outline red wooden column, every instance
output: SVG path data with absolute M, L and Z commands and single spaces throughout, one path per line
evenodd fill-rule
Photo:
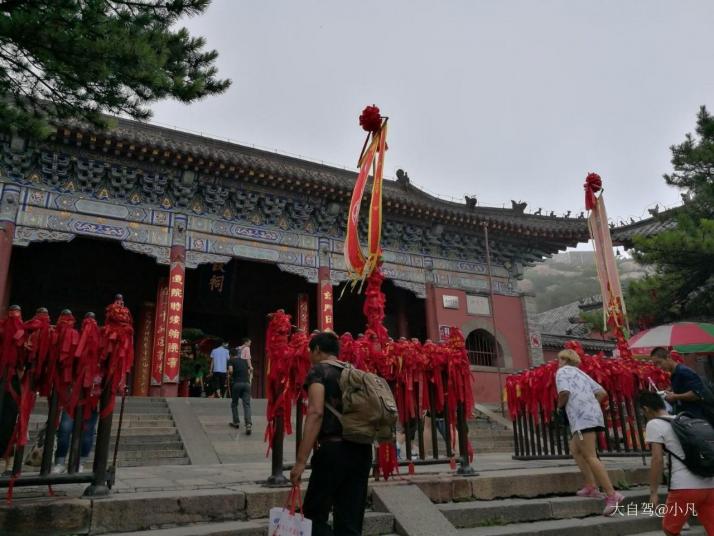
M 323 266 L 318 269 L 318 313 L 317 317 L 318 321 L 318 328 L 320 331 L 329 330 L 334 330 L 333 290 L 332 283 L 330 277 L 330 271 L 329 267 Z
M 138 330 L 136 342 L 137 345 L 135 353 L 134 373 L 132 393 L 133 396 L 148 396 L 150 384 L 152 361 L 154 326 L 154 319 L 156 311 L 156 307 L 154 303 L 147 302 L 142 305 L 139 315 Z
M 151 361 L 150 387 L 149 392 L 151 397 L 156 397 L 161 396 L 161 389 L 163 374 L 164 355 L 166 346 L 166 324 L 168 316 L 167 312 L 168 294 L 168 281 L 165 277 L 158 281 L 155 313 L 154 320 L 154 328 L 152 354 Z
M 20 188 L 14 185 L 5 185 L 0 196 L 0 317 L 4 316 L 7 310 L 9 303 L 10 286 L 9 283 L 9 272 L 16 221 L 19 206 L 20 192 Z
M 299 293 L 297 299 L 297 328 L 307 334 L 309 333 L 309 296 L 303 293 Z
M 427 337 L 435 342 L 439 341 L 440 337 L 437 316 L 437 312 L 436 291 L 434 283 L 426 283 L 426 300 L 425 304 L 426 308 L 426 319 Z
M 185 279 L 186 238 L 187 220 L 185 215 L 175 215 L 174 221 L 170 254 L 170 266 L 168 286 L 167 318 L 166 327 L 166 344 L 163 373 L 162 396 L 172 397 L 178 396 L 178 387 L 180 367 L 180 359 Z

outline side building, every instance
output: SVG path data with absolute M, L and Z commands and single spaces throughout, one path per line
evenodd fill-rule
M 354 172 L 134 121 L 118 119 L 115 129 L 100 133 L 76 124 L 63 127 L 48 141 L 36 145 L 14 136 L 0 142 L 0 315 L 13 303 L 21 304 L 26 318 L 38 307 L 46 306 L 54 319 L 63 308 L 70 308 L 79 320 L 87 311 L 99 312 L 119 291 L 135 317 L 137 337 L 134 394 L 176 396 L 179 385 L 182 329 L 195 328 L 237 344 L 243 336 L 252 338 L 257 377 L 254 396 L 262 396 L 265 376 L 264 339 L 267 313 L 281 308 L 293 314 L 299 327 L 357 333 L 363 331 L 362 296 L 341 292 L 347 277 L 342 255 L 347 208 L 356 176 Z M 451 325 L 459 326 L 467 336 L 477 401 L 499 402 L 499 376 L 543 361 L 542 344 L 530 298 L 516 288 L 524 267 L 588 238 L 585 219 L 527 214 L 525 204 L 512 203 L 511 209 L 483 207 L 470 197 L 463 204 L 441 200 L 413 186 L 405 173 L 385 182 L 383 239 L 387 326 L 392 336 L 440 339 Z M 486 233 L 489 241 L 491 273 L 487 262 Z

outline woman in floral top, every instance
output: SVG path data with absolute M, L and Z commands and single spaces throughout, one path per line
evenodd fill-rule
M 616 492 L 602 463 L 597 456 L 596 449 L 597 433 L 605 430 L 601 405 L 607 398 L 607 393 L 599 384 L 579 369 L 580 358 L 576 352 L 568 349 L 558 353 L 559 368 L 556 375 L 556 386 L 558 393 L 558 408 L 565 408 L 572 436 L 570 442 L 570 451 L 582 473 L 585 481 L 585 487 L 577 492 L 577 496 L 588 497 L 606 498 L 606 504 L 603 514 L 609 517 L 616 512 L 619 504 L 624 498 L 620 493 Z M 600 493 L 597 483 L 601 485 L 606 495 Z

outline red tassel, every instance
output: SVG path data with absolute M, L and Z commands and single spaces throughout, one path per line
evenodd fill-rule
M 453 456 L 452 456 L 449 462 L 450 468 L 452 470 L 456 470 L 457 466 L 455 457 Z
M 377 461 L 378 465 L 377 470 L 378 474 L 381 474 L 385 481 L 394 474 L 398 466 L 396 455 L 396 450 L 393 444 L 389 443 L 382 443 L 378 446 L 377 457 Z
M 52 485 L 48 485 L 48 494 L 50 497 L 54 497 L 55 495 L 54 491 L 53 490 Z
M 408 466 L 408 474 L 410 475 L 414 475 L 415 473 L 415 466 L 413 462 L 410 462 Z
M 13 498 L 13 493 L 15 482 L 20 474 L 13 474 L 10 479 L 6 496 L 6 502 L 9 506 L 12 502 Z

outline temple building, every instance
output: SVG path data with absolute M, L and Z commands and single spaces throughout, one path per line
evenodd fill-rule
M 48 141 L 37 145 L 17 137 L 2 139 L 0 158 L 0 315 L 12 302 L 21 305 L 26 319 L 39 306 L 48 307 L 54 319 L 63 308 L 70 308 L 79 320 L 88 311 L 99 312 L 120 292 L 135 318 L 136 346 L 133 394 L 175 396 L 179 379 L 182 329 L 197 328 L 238 345 L 242 337 L 251 337 L 257 377 L 253 395 L 263 395 L 265 364 L 263 353 L 266 314 L 281 308 L 292 314 L 298 327 L 356 333 L 363 331 L 362 295 L 342 291 L 347 276 L 342 254 L 347 208 L 357 173 L 274 153 L 119 118 L 114 129 L 101 133 L 77 124 L 63 127 Z M 436 198 L 411 185 L 407 173 L 399 172 L 396 180 L 385 180 L 383 239 L 387 326 L 392 337 L 444 338 L 450 326 L 459 326 L 467 337 L 477 402 L 498 402 L 501 375 L 542 362 L 544 353 L 530 297 L 519 291 L 516 283 L 526 266 L 588 238 L 586 220 L 527 212 L 525 203 L 511 203 L 511 208 L 481 207 L 473 197 L 460 204 Z

